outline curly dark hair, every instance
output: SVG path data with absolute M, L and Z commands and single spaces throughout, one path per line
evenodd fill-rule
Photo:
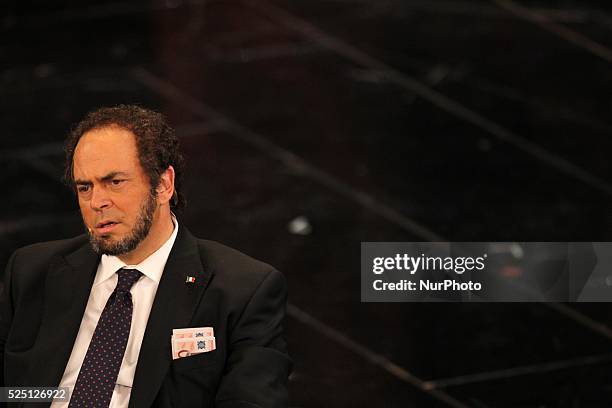
M 184 166 L 184 159 L 180 152 L 179 142 L 174 131 L 168 124 L 164 116 L 157 112 L 134 105 L 119 105 L 111 107 L 104 107 L 88 113 L 83 120 L 76 125 L 67 137 L 65 145 L 66 158 L 64 176 L 64 182 L 76 192 L 73 174 L 73 158 L 76 147 L 81 137 L 89 131 L 110 126 L 118 126 L 133 133 L 135 137 L 140 163 L 144 171 L 148 176 L 152 192 L 159 184 L 161 175 L 171 164 L 175 171 L 175 193 L 170 203 L 171 209 L 176 212 L 182 209 L 186 203 L 181 191 Z

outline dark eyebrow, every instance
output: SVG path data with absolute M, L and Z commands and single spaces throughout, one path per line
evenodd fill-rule
M 109 181 L 113 179 L 118 176 L 124 177 L 128 177 L 127 173 L 116 171 L 118 172 L 112 172 L 104 176 L 99 180 L 103 182 Z M 86 180 L 77 179 L 73 182 L 77 185 L 90 185 L 94 184 L 90 181 Z
M 127 174 L 123 172 L 112 172 L 99 179 L 104 182 L 109 181 L 113 179 L 118 176 L 125 177 L 127 177 Z
M 78 179 L 73 182 L 77 185 L 90 185 L 93 184 L 89 181 Z

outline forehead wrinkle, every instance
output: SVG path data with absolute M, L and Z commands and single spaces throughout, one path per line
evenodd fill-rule
M 138 169 L 132 169 L 133 166 L 142 167 L 139 159 L 138 148 L 134 134 L 130 131 L 121 127 L 115 126 L 106 126 L 90 130 L 83 135 L 77 144 L 73 158 L 72 169 L 73 179 L 76 172 L 81 173 L 78 178 L 88 181 L 89 177 L 82 178 L 85 176 L 94 176 L 91 171 L 108 173 L 103 176 L 94 178 L 101 180 L 112 175 L 110 173 L 122 173 L 126 175 L 131 174 Z
M 111 124 L 91 129 L 84 133 L 80 138 L 75 147 L 74 155 L 77 156 L 77 151 L 81 151 L 81 154 L 97 156 L 97 148 L 103 146 L 110 149 L 113 153 L 117 153 L 116 144 L 127 143 L 130 147 L 134 147 L 135 158 L 138 158 L 138 145 L 136 135 L 131 131 L 118 125 Z M 108 139 L 114 139 L 112 143 Z M 103 142 L 109 142 L 108 146 Z M 92 143 L 95 147 L 95 148 L 91 146 Z

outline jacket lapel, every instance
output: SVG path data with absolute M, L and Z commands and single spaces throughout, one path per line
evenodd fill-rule
M 89 296 L 97 268 L 99 259 L 88 243 L 64 258 L 58 257 L 52 262 L 45 283 L 45 292 L 42 322 L 36 344 L 35 358 L 29 376 L 38 386 L 58 386 L 72 350 Z
M 151 406 L 161 386 L 169 368 L 172 359 L 171 352 L 171 339 L 172 329 L 188 326 L 201 297 L 212 277 L 212 271 L 205 271 L 200 258 L 197 241 L 184 226 L 180 226 L 179 231 L 160 281 L 148 321 L 140 351 L 129 403 L 129 407 L 146 407 Z M 186 283 L 187 276 L 192 276 L 196 278 L 194 283 Z

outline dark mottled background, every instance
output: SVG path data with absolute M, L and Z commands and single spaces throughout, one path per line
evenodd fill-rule
M 157 1 L 11 1 L 0 5 L 0 163 L 3 198 L 0 202 L 0 264 L 4 265 L 13 249 L 33 242 L 74 236 L 82 230 L 73 195 L 61 185 L 62 141 L 68 129 L 90 109 L 109 104 L 138 103 L 165 112 L 180 134 L 189 165 L 186 186 L 189 203 L 181 221 L 199 236 L 221 241 L 277 266 L 289 278 L 290 298 L 287 336 L 296 367 L 290 379 L 291 407 L 612 407 L 612 308 L 607 304 L 362 304 L 359 300 L 359 253 L 361 241 L 612 241 L 612 177 L 609 164 L 612 150 L 612 9 L 607 1 L 325 0 Z

